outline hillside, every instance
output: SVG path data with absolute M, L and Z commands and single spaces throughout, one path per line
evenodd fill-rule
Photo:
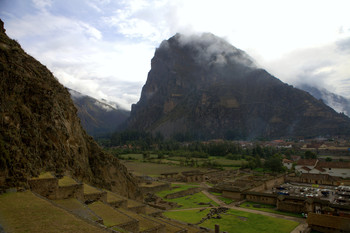
M 69 89 L 70 94 L 74 104 L 78 111 L 77 113 L 83 127 L 90 136 L 96 137 L 110 133 L 114 132 L 117 128 L 119 126 L 126 121 L 129 116 L 130 112 L 126 110 L 120 108 L 116 105 L 109 104 L 96 99 L 73 90 Z
M 308 92 L 313 96 L 318 99 L 322 99 L 323 102 L 334 109 L 335 110 L 340 113 L 342 112 L 348 116 L 349 118 L 350 116 L 350 99 L 344 97 L 331 92 L 323 88 L 319 88 L 315 87 L 305 84 L 301 85 L 297 87 Z
M 7 36 L 1 20 L 0 43 L 0 76 L 0 123 L 0 187 L 19 186 L 27 186 L 27 179 L 31 177 L 36 176 L 45 171 L 54 171 L 58 174 L 67 173 L 80 180 L 113 190 L 130 197 L 136 197 L 138 193 L 137 185 L 133 177 L 129 175 L 127 170 L 117 159 L 103 152 L 91 137 L 87 135 L 81 126 L 77 113 L 68 91 L 57 81 L 49 70 L 32 57 L 24 52 L 18 43 Z
M 350 135 L 350 119 L 344 115 L 339 114 L 329 107 L 306 92 L 302 91 L 282 82 L 254 64 L 253 60 L 244 52 L 232 46 L 224 40 L 208 33 L 200 35 L 188 36 L 178 34 L 162 42 L 156 51 L 151 63 L 151 68 L 146 83 L 143 87 L 139 102 L 133 106 L 128 124 L 129 129 L 142 130 L 152 132 L 160 132 L 166 137 L 171 137 L 178 134 L 189 135 L 195 139 L 225 138 L 232 139 L 274 138 L 283 137 L 312 137 L 320 135 Z

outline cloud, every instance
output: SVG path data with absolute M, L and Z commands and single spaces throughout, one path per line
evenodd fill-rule
M 321 88 L 325 88 L 330 91 L 339 94 L 348 98 L 350 97 L 350 71 L 348 67 L 350 67 L 350 54 L 348 51 L 348 44 L 349 39 L 346 39 L 318 47 L 296 50 L 286 55 L 280 59 L 272 61 L 266 61 L 260 60 L 261 65 L 278 78 L 285 82 L 295 85 L 307 84 L 311 86 L 315 86 Z
M 344 95 L 349 96 L 349 62 L 350 15 L 348 11 L 350 4 L 348 0 L 327 1 L 321 0 L 296 0 L 290 1 L 268 0 L 264 1 L 242 0 L 218 0 L 214 2 L 209 0 L 176 0 L 124 0 L 116 1 L 104 0 L 78 1 L 64 0 L 34 0 L 30 1 L 14 0 L 2 0 L 0 4 L 0 16 L 4 20 L 8 35 L 19 40 L 24 49 L 51 69 L 59 80 L 65 85 L 97 98 L 109 98 L 121 100 L 127 108 L 138 100 L 142 85 L 146 80 L 154 50 L 164 40 L 179 32 L 184 34 L 210 32 L 225 39 L 236 47 L 242 49 L 255 58 L 257 64 L 265 68 L 283 81 L 296 83 L 301 79 L 316 83 Z M 226 58 L 218 53 L 216 63 L 226 63 Z M 218 52 L 218 48 L 212 46 L 207 52 Z

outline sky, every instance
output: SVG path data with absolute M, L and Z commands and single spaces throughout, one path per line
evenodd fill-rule
M 169 38 L 178 32 L 186 34 L 209 32 L 225 39 L 234 46 L 247 52 L 255 61 L 258 66 L 265 69 L 279 79 L 292 85 L 304 83 L 319 87 L 323 87 L 335 93 L 350 98 L 350 0 L 193 0 L 0 0 L 0 18 L 4 21 L 7 34 L 18 41 L 24 50 L 49 68 L 60 82 L 67 87 L 96 98 L 117 102 L 123 108 L 128 109 L 139 100 L 141 90 L 147 79 L 147 75 L 151 68 L 151 60 L 156 49 L 162 41 Z

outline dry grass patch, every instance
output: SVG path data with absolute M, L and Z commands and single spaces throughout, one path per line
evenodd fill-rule
M 93 187 L 87 184 L 84 184 L 84 194 L 85 194 L 100 193 L 101 191 L 96 188 Z
M 60 186 L 67 186 L 76 185 L 77 183 L 74 179 L 68 176 L 64 176 L 64 177 L 58 180 L 59 187 Z
M 73 215 L 51 204 L 51 203 L 36 196 L 30 191 L 18 193 L 12 193 L 0 195 L 0 223 L 4 228 L 5 232 L 29 232 L 38 233 L 45 232 L 55 233 L 66 232 L 70 233 L 91 232 L 91 233 L 98 232 L 106 232 L 95 226 L 89 224 L 77 218 Z

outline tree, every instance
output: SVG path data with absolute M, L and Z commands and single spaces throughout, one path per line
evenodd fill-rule
M 264 166 L 265 168 L 271 170 L 273 172 L 282 172 L 284 170 L 281 158 L 278 157 L 278 155 L 275 155 L 269 158 L 265 161 Z
M 308 150 L 304 152 L 306 153 L 305 154 L 304 153 L 305 159 L 316 159 L 317 157 L 317 155 L 315 153 Z
M 332 160 L 332 158 L 328 157 L 325 159 L 327 162 L 331 162 Z

